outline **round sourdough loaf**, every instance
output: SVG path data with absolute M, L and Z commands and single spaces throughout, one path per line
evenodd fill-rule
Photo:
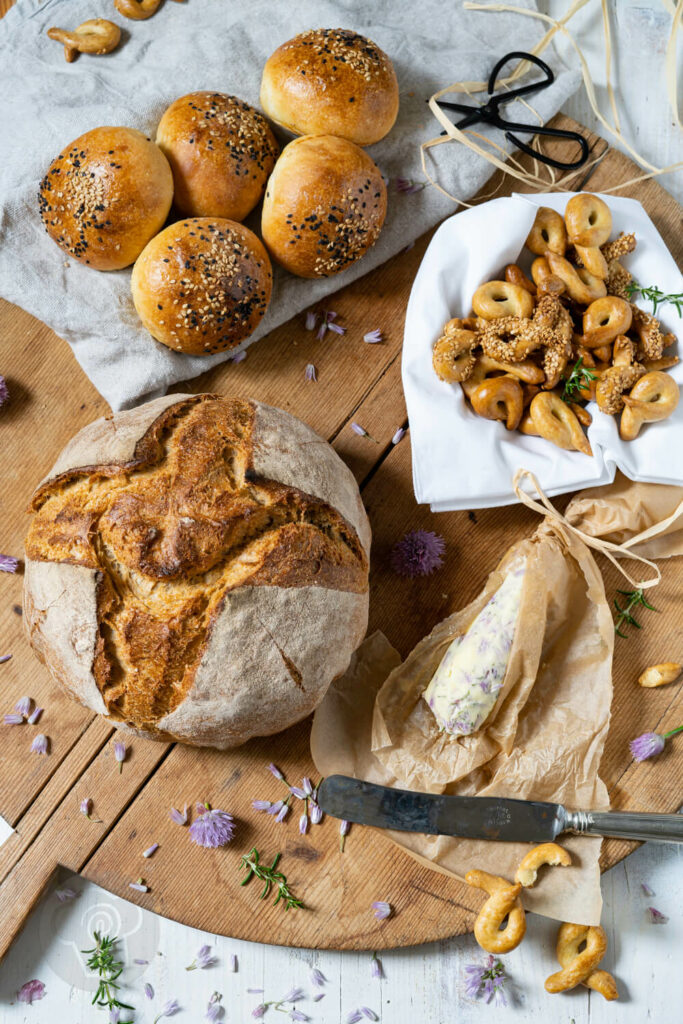
M 31 644 L 58 683 L 86 706 L 140 735 L 224 748 L 279 731 L 304 718 L 318 705 L 332 680 L 343 672 L 367 628 L 370 528 L 354 477 L 327 442 L 290 414 L 254 401 L 204 394 L 167 396 L 130 411 L 103 418 L 82 429 L 66 447 L 30 502 L 33 517 L 27 538 L 24 595 L 25 622 Z

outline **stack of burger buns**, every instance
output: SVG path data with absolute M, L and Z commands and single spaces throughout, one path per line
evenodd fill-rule
M 234 349 L 252 334 L 268 308 L 272 286 L 271 258 L 292 274 L 306 278 L 328 277 L 355 263 L 377 241 L 386 213 L 386 187 L 379 169 L 363 148 L 380 140 L 391 130 L 398 112 L 398 85 L 390 59 L 368 38 L 345 29 L 313 29 L 280 45 L 265 64 L 259 98 L 265 115 L 235 96 L 214 92 L 194 92 L 175 100 L 163 114 L 154 141 L 127 127 L 97 127 L 74 140 L 54 159 L 40 185 L 40 213 L 49 236 L 70 256 L 96 270 L 119 270 L 132 265 L 132 300 L 145 327 L 156 340 L 177 351 L 199 355 Z M 260 239 L 241 223 L 263 199 Z M 266 117 L 297 137 L 281 150 Z

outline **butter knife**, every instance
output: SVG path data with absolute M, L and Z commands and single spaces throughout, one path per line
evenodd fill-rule
M 563 832 L 646 841 L 683 842 L 683 815 L 633 812 L 570 811 L 561 804 L 505 798 L 440 795 L 391 788 L 340 775 L 325 778 L 318 789 L 318 802 L 323 811 L 331 816 L 352 822 L 387 829 L 497 841 L 544 842 L 553 840 Z

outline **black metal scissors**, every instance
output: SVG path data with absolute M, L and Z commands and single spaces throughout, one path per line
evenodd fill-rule
M 589 147 L 585 138 L 577 132 L 541 126 L 537 126 L 509 121 L 502 117 L 499 111 L 500 104 L 506 104 L 517 97 L 530 94 L 548 87 L 553 83 L 555 77 L 551 68 L 537 56 L 523 51 L 514 51 L 507 54 L 497 62 L 490 75 L 487 88 L 489 98 L 487 103 L 480 107 L 450 102 L 438 101 L 443 107 L 455 110 L 466 115 L 463 119 L 456 123 L 456 127 L 462 129 L 478 122 L 485 122 L 503 130 L 506 139 L 514 144 L 517 148 L 545 164 L 564 170 L 576 169 L 588 160 Z M 537 66 L 545 74 L 545 79 L 494 96 L 497 78 L 502 67 L 513 59 L 526 60 Z M 563 162 L 550 157 L 532 148 L 517 137 L 513 132 L 575 140 L 580 147 L 582 154 L 573 162 Z

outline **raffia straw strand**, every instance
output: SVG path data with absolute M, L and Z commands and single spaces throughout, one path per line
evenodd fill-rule
M 612 45 L 610 20 L 607 5 L 607 0 L 601 0 L 603 20 L 603 30 L 605 41 L 605 64 L 606 86 L 615 127 L 621 133 L 621 125 L 611 78 Z
M 634 588 L 644 590 L 656 586 L 661 580 L 661 572 L 656 563 L 630 550 L 628 545 L 634 543 L 637 538 L 633 538 L 628 544 L 617 544 L 585 533 L 568 521 L 566 517 L 556 510 L 542 489 L 536 476 L 529 470 L 521 468 L 516 471 L 513 480 L 513 489 L 519 500 L 530 509 L 549 519 L 553 523 L 559 524 L 578 538 L 587 546 L 603 554 Z M 655 576 L 647 580 L 636 581 L 620 563 L 616 555 L 639 562 L 655 572 Z M 540 499 L 536 501 L 522 486 L 522 481 L 525 477 L 530 480 Z M 679 516 L 683 511 L 683 502 L 677 511 Z M 660 532 L 664 527 L 658 524 L 655 532 Z M 643 534 L 639 536 L 641 540 L 646 539 Z
M 673 15 L 672 30 L 667 45 L 665 63 L 665 71 L 667 92 L 677 126 L 683 128 L 680 118 L 678 104 L 678 94 L 676 60 L 677 56 L 677 37 L 683 11 L 683 0 L 678 0 Z

